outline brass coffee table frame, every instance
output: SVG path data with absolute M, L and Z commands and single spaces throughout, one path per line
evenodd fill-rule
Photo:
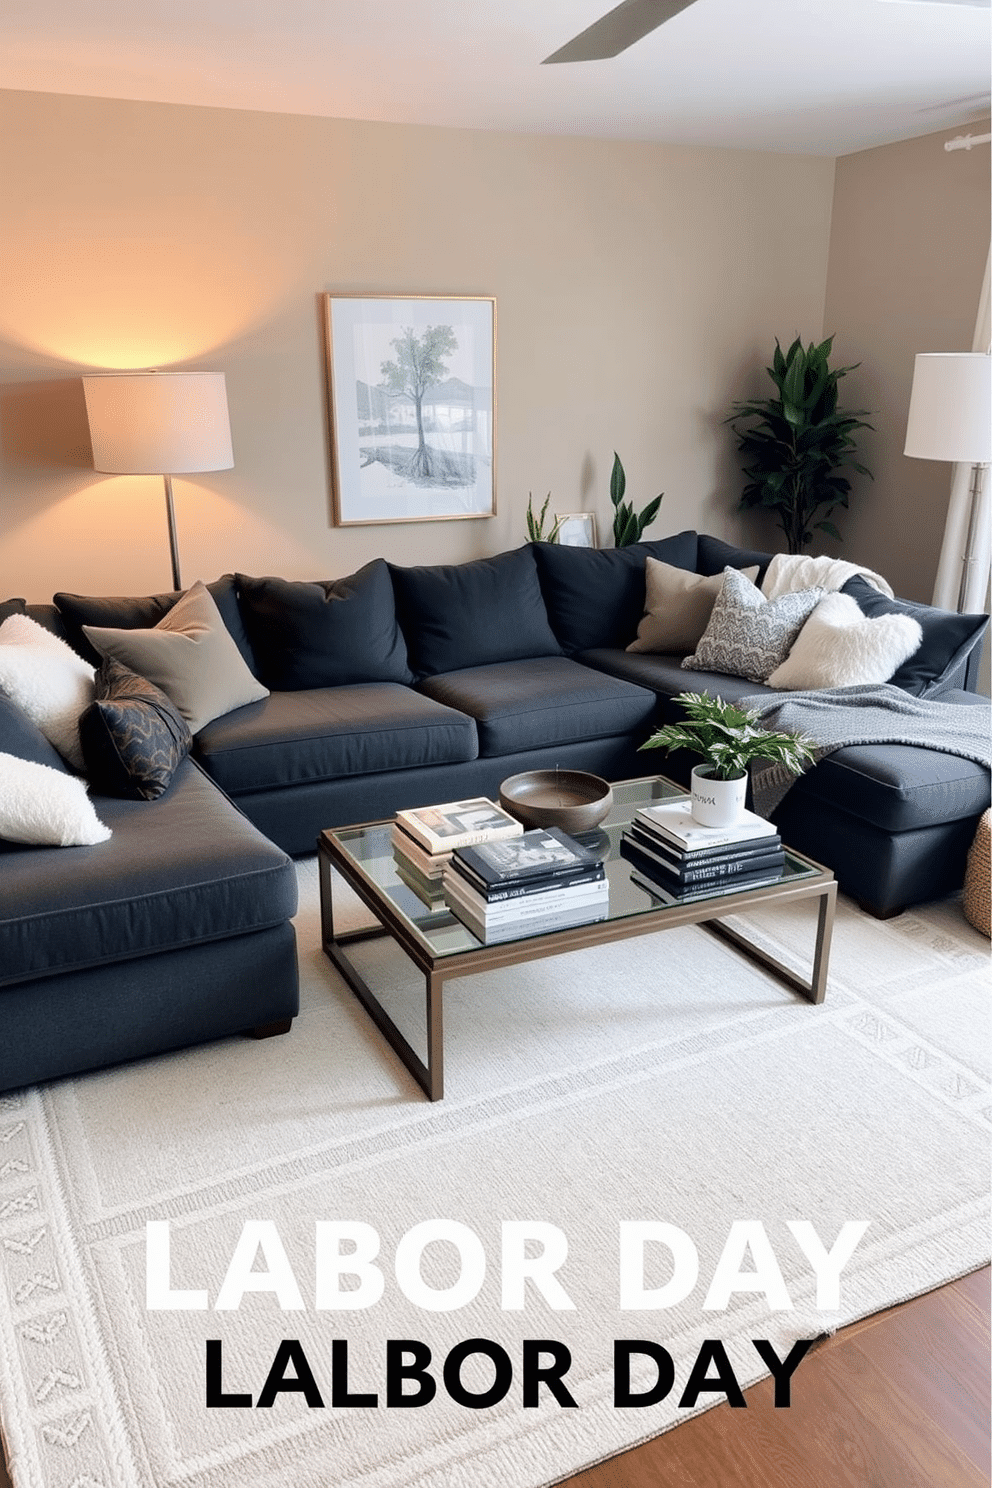
M 445 981 L 690 924 L 699 924 L 726 940 L 812 1003 L 824 1001 L 837 886 L 832 873 L 799 853 L 790 854 L 817 871 L 815 875 L 751 890 L 718 895 L 691 903 L 661 905 L 633 914 L 489 946 L 437 954 L 397 910 L 381 888 L 337 839 L 332 829 L 318 838 L 322 934 L 323 948 L 380 1031 L 432 1102 L 444 1098 L 443 991 Z M 423 1061 L 373 992 L 344 948 L 353 943 L 386 935 L 392 937 L 425 978 L 427 1063 Z M 720 919 L 764 904 L 818 898 L 819 904 L 811 977 L 804 978 L 734 928 L 722 923 Z M 378 921 L 374 926 L 336 935 L 334 928 L 332 869 L 336 869 Z M 374 822 L 346 829 L 351 832 L 389 824 Z

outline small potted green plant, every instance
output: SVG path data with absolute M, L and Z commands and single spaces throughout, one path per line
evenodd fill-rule
M 738 707 L 716 696 L 685 692 L 674 699 L 687 716 L 685 722 L 666 725 L 654 733 L 640 748 L 685 749 L 703 756 L 703 763 L 692 770 L 691 809 L 693 818 L 705 826 L 729 826 L 739 820 L 744 807 L 750 761 L 761 759 L 782 765 L 792 774 L 800 774 L 815 758 L 810 741 L 803 736 L 765 730 L 757 726 L 758 710 Z
M 548 532 L 544 533 L 544 525 L 551 497 L 550 491 L 542 504 L 539 513 L 535 513 L 533 507 L 533 495 L 529 493 L 526 521 L 529 542 L 535 542 L 544 541 L 550 543 L 558 543 L 559 537 L 560 519 L 552 513 L 550 519 L 552 524 Z
M 627 546 L 640 541 L 645 528 L 654 521 L 658 513 L 664 492 L 648 503 L 639 513 L 635 511 L 631 502 L 624 501 L 626 478 L 624 468 L 618 455 L 615 451 L 610 481 L 610 499 L 614 509 L 613 530 L 615 548 Z

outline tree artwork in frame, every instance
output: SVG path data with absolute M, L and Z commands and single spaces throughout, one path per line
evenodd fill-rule
M 495 513 L 495 300 L 489 297 L 324 295 L 335 525 L 346 525 L 488 517 Z

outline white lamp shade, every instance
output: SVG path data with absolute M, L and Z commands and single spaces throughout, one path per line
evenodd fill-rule
M 209 372 L 153 373 L 91 375 L 82 377 L 92 445 L 94 470 L 105 473 L 144 474 L 181 474 L 232 468 L 234 464 L 224 374 Z
M 992 458 L 992 357 L 982 353 L 929 353 L 916 356 L 904 454 L 918 458 L 975 464 L 988 463 Z

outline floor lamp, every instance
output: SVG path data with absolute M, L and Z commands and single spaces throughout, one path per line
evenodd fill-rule
M 962 570 L 958 600 L 959 613 L 965 609 L 971 571 L 977 559 L 977 543 L 984 481 L 992 455 L 992 356 L 975 351 L 971 353 L 929 353 L 916 355 L 904 454 L 912 457 L 973 465 L 967 538 L 962 558 Z
M 233 455 L 224 374 L 208 372 L 148 372 L 88 375 L 82 378 L 92 445 L 94 469 L 102 473 L 162 475 L 164 479 L 174 589 L 182 589 L 171 479 L 173 475 L 233 468 Z

